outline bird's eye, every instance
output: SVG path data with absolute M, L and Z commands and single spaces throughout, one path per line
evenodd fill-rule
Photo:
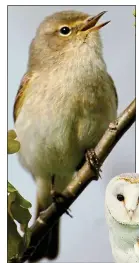
M 118 193 L 117 198 L 119 201 L 124 201 L 124 196 L 120 194 L 119 195 Z
M 64 26 L 60 28 L 60 34 L 64 36 L 70 35 L 71 31 L 71 30 L 68 26 Z

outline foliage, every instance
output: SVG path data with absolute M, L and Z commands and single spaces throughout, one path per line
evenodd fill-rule
M 31 208 L 31 203 L 22 197 L 15 187 L 9 182 L 8 183 L 8 262 L 15 262 L 19 258 L 21 253 L 25 250 L 28 245 L 30 241 L 31 231 L 28 227 L 29 220 L 31 219 L 31 215 L 29 211 L 30 206 Z M 9 130 L 8 133 L 8 154 L 12 154 L 18 152 L 20 148 L 20 144 L 16 139 L 16 134 L 14 130 Z M 15 222 L 21 223 L 20 224 L 24 233 L 24 237 L 21 237 L 17 230 L 17 226 Z
M 134 9 L 133 14 L 136 19 L 136 10 L 135 11 Z M 136 22 L 134 25 L 136 26 Z
M 12 154 L 18 152 L 20 148 L 20 144 L 16 139 L 17 135 L 16 137 L 16 134 L 14 130 L 9 130 L 8 133 L 8 154 Z
M 136 10 L 135 11 L 134 9 L 133 14 L 136 18 Z

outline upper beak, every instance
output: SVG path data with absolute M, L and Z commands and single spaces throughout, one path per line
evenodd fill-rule
M 129 210 L 128 213 L 130 220 L 132 220 L 134 214 L 134 210 Z
M 82 31 L 86 31 L 90 29 L 94 30 L 98 30 L 103 27 L 111 21 L 109 21 L 105 22 L 99 25 L 95 26 L 96 24 L 99 20 L 106 12 L 107 11 L 104 11 L 95 16 L 91 16 L 87 18 L 84 22 L 84 23 L 81 28 L 80 30 Z

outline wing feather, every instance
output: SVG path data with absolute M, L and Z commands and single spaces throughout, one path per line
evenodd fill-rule
M 108 74 L 109 79 L 111 83 L 111 86 L 115 94 L 116 104 L 117 108 L 118 106 L 118 97 L 115 85 L 113 80 L 111 76 Z
M 20 85 L 16 96 L 14 105 L 13 114 L 14 122 L 15 122 L 19 114 L 24 102 L 24 100 L 26 96 L 26 92 L 28 88 L 33 75 L 33 73 L 29 73 L 29 72 L 25 74 L 22 79 Z

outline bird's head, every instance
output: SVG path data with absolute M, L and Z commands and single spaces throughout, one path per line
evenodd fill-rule
M 110 21 L 98 24 L 99 19 L 107 12 L 105 11 L 93 16 L 91 16 L 85 13 L 74 11 L 62 11 L 64 12 L 59 12 L 45 18 L 43 22 L 40 25 L 38 29 L 35 37 L 32 42 L 30 50 L 30 59 L 29 64 L 37 65 L 35 64 L 40 63 L 60 63 L 61 58 L 65 57 L 66 59 L 74 57 L 76 52 L 79 58 L 83 53 L 86 57 L 89 54 L 88 50 L 93 53 L 94 52 L 101 56 L 101 51 L 102 47 L 99 34 L 99 30 L 110 22 Z
M 119 223 L 133 226 L 135 225 L 139 225 L 139 174 L 123 174 L 119 176 L 117 176 L 111 180 L 107 187 L 106 192 L 106 197 L 105 201 L 106 205 L 106 208 L 112 217 Z

